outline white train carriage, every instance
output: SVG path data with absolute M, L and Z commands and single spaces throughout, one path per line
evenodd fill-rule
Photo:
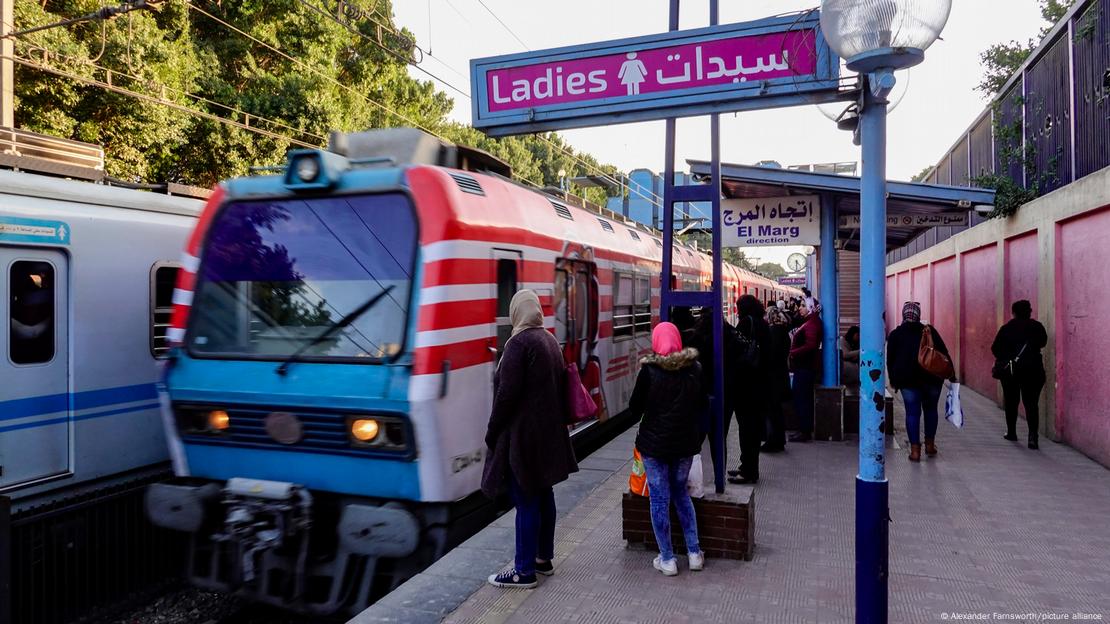
M 192 199 L 11 171 L 0 171 L 0 384 L 0 495 L 10 498 L 13 513 L 102 485 L 107 481 L 166 466 L 167 453 L 156 389 L 158 359 L 165 351 L 165 335 L 180 252 L 203 204 Z

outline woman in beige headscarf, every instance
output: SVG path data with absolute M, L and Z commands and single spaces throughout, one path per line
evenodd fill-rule
M 488 448 L 482 483 L 482 491 L 492 498 L 509 492 L 516 507 L 516 556 L 513 568 L 488 578 L 494 586 L 527 588 L 536 586 L 536 574 L 553 575 L 555 508 L 552 486 L 566 479 L 577 467 L 566 423 L 566 382 L 563 358 L 557 341 L 543 326 L 543 311 L 536 293 L 530 290 L 520 290 L 512 299 L 509 314 L 513 327 L 494 378 L 494 401 L 485 440 Z

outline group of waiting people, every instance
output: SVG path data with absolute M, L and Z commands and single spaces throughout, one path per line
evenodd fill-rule
M 487 453 L 481 488 L 490 498 L 510 494 L 516 509 L 516 555 L 513 568 L 488 577 L 494 586 L 526 588 L 537 585 L 537 574 L 553 575 L 555 505 L 552 487 L 578 470 L 567 427 L 567 377 L 560 345 L 543 326 L 543 313 L 536 293 L 522 289 L 510 302 L 510 318 L 513 328 L 495 372 L 494 400 L 486 437 Z M 709 406 L 713 384 L 712 325 L 709 313 L 696 318 L 688 309 L 675 308 L 670 322 L 660 322 L 652 330 L 652 353 L 643 359 L 628 408 L 632 416 L 641 419 L 636 441 L 646 473 L 653 530 L 660 552 L 652 565 L 668 577 L 679 573 L 672 543 L 669 508 L 673 502 L 685 540 L 690 570 L 704 569 L 693 505 L 686 488 L 692 461 L 712 431 Z M 747 294 L 737 300 L 738 324 L 724 323 L 724 434 L 734 414 L 738 423 L 741 454 L 739 468 L 729 471 L 729 482 L 754 485 L 759 479 L 759 453 L 783 451 L 786 443 L 781 403 L 790 393 L 799 423 L 791 442 L 810 442 L 813 428 L 813 390 L 821 362 L 822 327 L 819 304 L 806 292 L 806 298 L 765 304 Z M 925 454 L 936 455 L 937 404 L 944 380 L 923 369 L 918 357 L 923 333 L 929 329 L 934 347 L 947 357 L 948 351 L 938 331 L 921 323 L 920 304 L 906 302 L 902 322 L 888 337 L 890 384 L 904 396 L 912 461 L 921 460 L 920 415 L 925 412 Z M 1000 329 L 992 347 L 1004 389 L 1009 440 L 1016 440 L 1017 401 L 1024 399 L 1029 426 L 1029 448 L 1037 448 L 1037 400 L 1045 379 L 1039 351 L 1048 341 L 1043 327 L 1031 317 L 1029 301 L 1019 301 L 1012 306 L 1015 318 Z M 847 335 L 845 355 L 859 358 L 858 330 Z M 715 451 L 719 445 L 713 444 L 715 465 L 728 460 Z

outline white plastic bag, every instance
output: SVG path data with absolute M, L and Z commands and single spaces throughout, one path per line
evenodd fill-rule
M 964 418 L 959 395 L 960 383 L 950 382 L 945 404 L 945 418 L 957 428 L 963 428 Z
M 701 456 L 702 455 L 698 454 L 693 456 L 691 466 L 686 485 L 689 496 L 693 498 L 700 498 L 704 497 L 704 479 Z

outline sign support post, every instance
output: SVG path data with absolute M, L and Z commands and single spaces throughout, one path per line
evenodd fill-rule
M 820 198 L 821 212 L 821 240 L 818 249 L 819 258 L 820 284 L 819 300 L 822 306 L 823 338 L 823 369 L 821 385 L 825 387 L 834 387 L 840 385 L 839 364 L 839 316 L 837 251 L 835 247 L 838 221 L 835 202 L 828 194 L 822 194 Z

